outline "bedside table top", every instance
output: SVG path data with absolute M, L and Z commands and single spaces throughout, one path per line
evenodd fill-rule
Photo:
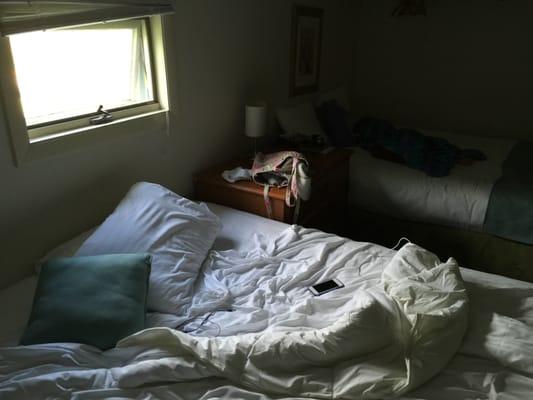
M 263 190 L 263 186 L 250 181 L 238 181 L 234 183 L 227 182 L 222 178 L 221 173 L 226 170 L 230 170 L 237 167 L 248 168 L 252 168 L 253 160 L 250 158 L 241 157 L 218 165 L 203 171 L 195 175 L 195 181 L 200 182 L 219 187 L 224 187 L 251 193 L 262 195 Z M 347 162 L 353 151 L 343 148 L 336 148 L 325 154 L 319 153 L 310 153 L 304 154 L 309 163 L 311 179 L 327 178 L 328 174 L 332 167 L 342 162 Z M 269 197 L 276 199 L 285 199 L 285 188 L 270 187 Z
M 253 163 L 253 159 L 238 158 L 231 161 L 223 163 L 202 172 L 201 172 L 195 176 L 195 180 L 204 183 L 214 186 L 232 188 L 232 189 L 262 195 L 263 190 L 263 186 L 251 181 L 244 180 L 231 183 L 223 179 L 221 175 L 223 171 L 233 169 L 237 167 L 241 167 L 246 169 L 250 169 Z M 281 188 L 271 187 L 269 193 L 269 197 L 280 199 L 285 199 L 285 188 Z

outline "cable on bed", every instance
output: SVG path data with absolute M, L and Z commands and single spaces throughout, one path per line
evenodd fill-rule
M 180 330 L 185 333 L 189 334 L 195 332 L 201 328 L 207 323 L 209 323 L 213 325 L 217 328 L 217 333 L 214 335 L 215 337 L 219 335 L 221 331 L 221 326 L 216 323 L 208 320 L 208 319 L 218 311 L 212 311 L 205 316 L 197 327 L 190 329 L 183 329 L 184 326 L 193 323 L 200 317 L 193 318 L 184 322 L 176 327 L 175 329 Z
M 399 240 L 394 247 L 390 248 L 393 250 L 397 250 L 402 247 L 406 244 L 411 242 L 408 238 L 404 237 L 403 237 L 399 239 Z M 403 241 L 407 242 L 408 243 L 403 243 Z

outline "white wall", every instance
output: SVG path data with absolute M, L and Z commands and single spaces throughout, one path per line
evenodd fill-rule
M 140 180 L 158 182 L 186 195 L 192 194 L 193 173 L 248 149 L 249 144 L 243 136 L 243 106 L 249 97 L 263 97 L 273 104 L 285 103 L 288 99 L 288 78 L 291 0 L 181 0 L 168 28 L 167 37 L 172 112 L 170 136 L 162 132 L 145 132 L 118 139 L 110 139 L 89 147 L 15 167 L 13 162 L 5 119 L 0 109 L 0 287 L 29 274 L 35 261 L 53 246 L 98 223 L 110 212 L 131 184 Z M 348 36 L 348 9 L 352 7 L 350 0 L 311 0 L 303 3 L 325 7 L 322 77 L 322 87 L 329 88 L 346 81 L 352 70 Z
M 360 113 L 388 118 L 401 124 L 425 128 L 443 129 L 480 135 L 533 138 L 533 53 L 532 49 L 533 37 L 533 2 L 526 0 L 427 0 L 428 17 L 408 17 L 394 18 L 390 16 L 397 2 L 392 0 L 374 0 L 370 1 L 358 1 L 353 33 L 356 44 L 352 91 L 355 109 Z

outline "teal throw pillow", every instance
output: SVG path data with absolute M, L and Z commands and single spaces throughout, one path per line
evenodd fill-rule
M 144 254 L 118 254 L 51 259 L 42 266 L 34 298 L 32 310 L 28 324 L 20 342 L 24 345 L 64 342 L 83 343 L 104 350 L 114 347 L 119 340 L 145 328 L 146 301 L 151 264 L 151 255 Z

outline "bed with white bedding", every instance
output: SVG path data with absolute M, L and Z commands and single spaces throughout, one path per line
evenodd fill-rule
M 150 323 L 155 326 L 180 324 L 180 331 L 158 328 L 145 331 L 124 340 L 114 349 L 104 352 L 88 346 L 72 344 L 57 344 L 0 348 L 0 398 L 92 398 L 247 399 L 316 398 L 354 398 L 401 393 L 406 389 L 418 387 L 399 398 L 414 399 L 527 398 L 533 387 L 533 285 L 461 268 L 465 283 L 458 277 L 452 261 L 443 264 L 434 260 L 431 271 L 415 265 L 428 255 L 417 253 L 415 258 L 373 244 L 353 242 L 317 231 L 293 227 L 210 203 L 209 207 L 219 218 L 223 226 L 204 265 L 195 286 L 192 308 L 196 307 L 196 316 L 185 323 L 171 315 L 153 314 Z M 3 323 L 0 334 L 3 346 L 14 346 L 23 329 L 30 309 L 36 278 L 32 277 L 0 293 L 0 304 Z M 309 285 L 334 275 L 347 286 L 317 299 L 306 290 Z M 411 339 L 408 347 L 396 346 L 394 333 L 403 331 L 392 322 L 409 321 L 394 317 L 402 315 L 420 320 L 400 337 Z M 80 239 L 63 248 L 63 256 L 74 254 L 84 240 Z M 333 338 L 342 342 L 341 348 L 334 346 Z M 398 301 L 392 302 L 384 293 L 388 293 Z M 465 295 L 470 308 L 467 316 Z M 434 315 L 431 310 L 447 311 Z M 409 259 L 411 267 L 402 262 Z
M 456 165 L 446 177 L 430 177 L 421 171 L 373 157 L 368 151 L 356 147 L 350 163 L 350 202 L 358 208 L 407 220 L 424 222 L 482 231 L 492 189 L 495 183 L 502 174 L 502 167 L 516 141 L 476 137 L 431 131 L 424 131 L 425 134 L 446 139 L 451 143 L 461 148 L 474 148 L 486 153 L 487 160 L 468 166 Z

